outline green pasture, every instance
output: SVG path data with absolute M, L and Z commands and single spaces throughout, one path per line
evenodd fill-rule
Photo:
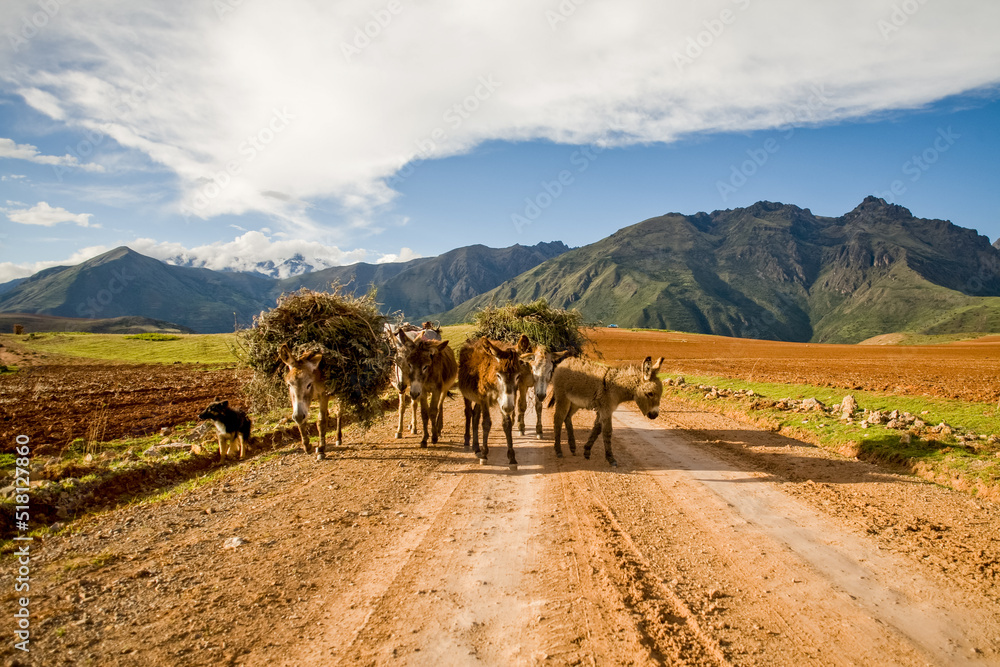
M 163 364 L 182 363 L 216 366 L 231 366 L 237 362 L 232 350 L 236 334 L 201 334 L 141 335 L 56 332 L 24 335 L 3 334 L 0 338 L 0 342 L 28 350 L 35 353 L 116 362 Z

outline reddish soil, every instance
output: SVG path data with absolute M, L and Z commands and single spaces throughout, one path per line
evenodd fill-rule
M 155 433 L 162 427 L 192 421 L 215 396 L 238 397 L 238 377 L 235 371 L 192 370 L 191 366 L 173 365 L 72 365 L 34 365 L 14 374 L 0 375 L 0 452 L 12 452 L 16 435 L 27 435 L 37 446 L 35 454 L 59 452 L 77 438 L 100 442 Z
M 994 336 L 972 341 L 931 346 L 827 345 L 739 339 L 683 333 L 639 332 L 611 329 L 594 329 L 587 333 L 608 363 L 624 360 L 633 361 L 647 355 L 665 357 L 663 372 L 726 376 L 751 381 L 806 384 L 909 395 L 925 395 L 989 403 L 1000 401 L 1000 339 Z
M 344 444 L 322 463 L 299 452 L 292 435 L 277 444 L 277 456 L 252 458 L 156 502 L 134 503 L 78 520 L 31 543 L 31 653 L 15 650 L 11 632 L 0 648 L 0 658 L 23 665 L 474 665 L 679 664 L 700 665 L 999 664 L 1000 652 L 1000 505 L 825 451 L 720 415 L 664 401 L 659 419 L 650 422 L 625 405 L 616 415 L 613 438 L 619 468 L 608 468 L 598 443 L 592 461 L 575 454 L 556 459 L 551 442 L 551 412 L 545 411 L 545 440 L 515 435 L 519 470 L 507 470 L 498 415 L 494 415 L 492 465 L 480 465 L 462 445 L 462 405 L 448 402 L 442 443 L 422 450 L 415 435 L 396 440 L 393 411 L 365 435 L 350 427 Z M 149 367 L 117 367 L 107 372 L 130 373 L 118 397 L 134 399 L 133 411 L 152 411 L 174 394 L 191 395 L 209 376 L 177 368 L 163 369 L 161 392 L 125 393 Z M 637 358 L 685 348 L 677 341 L 632 333 L 633 342 L 619 354 L 609 344 L 605 358 Z M 16 558 L 0 560 L 0 598 L 9 619 L 18 607 Z M 689 373 L 753 359 L 754 342 L 728 359 L 671 355 Z M 59 392 L 80 393 L 59 377 L 38 372 L 39 395 L 59 404 Z M 593 416 L 583 410 L 575 420 L 584 431 Z M 20 418 L 46 419 L 42 400 L 35 414 Z M 760 356 L 779 369 L 780 356 Z

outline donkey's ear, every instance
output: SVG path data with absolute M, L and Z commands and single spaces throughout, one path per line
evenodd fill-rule
M 567 358 L 570 354 L 570 350 L 564 350 L 564 351 L 553 353 L 553 363 L 556 364 Z
M 516 346 L 518 351 L 529 352 L 531 351 L 531 344 L 529 339 L 526 334 L 522 333 L 517 342 Z
M 664 358 L 663 357 L 659 357 L 657 361 L 652 367 L 652 372 L 654 373 L 658 372 L 661 367 L 664 360 Z
M 645 377 L 649 378 L 652 368 L 652 361 L 651 356 L 647 356 L 644 360 L 642 364 L 642 372 Z
M 529 364 L 533 361 L 534 357 L 534 353 L 526 352 L 528 353 L 520 353 L 519 357 L 521 361 Z
M 228 400 L 225 400 L 221 402 L 222 407 L 227 408 L 228 406 Z
M 323 352 L 314 352 L 304 356 L 299 360 L 306 364 L 312 369 L 317 368 L 322 361 L 323 356 Z
M 291 363 L 292 357 L 290 350 L 287 344 L 283 344 L 279 350 L 278 355 L 279 360 L 280 360 L 287 365 Z

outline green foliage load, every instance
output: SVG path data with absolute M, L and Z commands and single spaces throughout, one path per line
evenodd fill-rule
M 322 352 L 322 367 L 329 395 L 340 403 L 342 409 L 355 415 L 363 427 L 368 427 L 383 413 L 379 396 L 389 385 L 392 357 L 388 339 L 383 333 L 385 320 L 379 311 L 374 289 L 360 298 L 345 293 L 336 283 L 330 292 L 318 292 L 304 288 L 280 297 L 275 308 L 255 316 L 252 328 L 237 331 L 237 358 L 255 372 L 246 393 L 254 410 L 268 410 L 288 405 L 288 393 L 283 380 L 286 367 L 278 357 L 280 348 L 287 344 L 296 358 L 307 352 Z
M 474 314 L 474 323 L 476 327 L 470 338 L 477 338 L 485 336 L 494 340 L 501 340 L 512 344 L 517 342 L 521 334 L 525 334 L 533 345 L 541 344 L 551 351 L 561 351 L 568 350 L 575 356 L 579 356 L 588 340 L 582 331 L 583 315 L 576 309 L 562 309 L 550 307 L 546 300 L 542 298 L 530 303 L 520 303 L 510 302 L 502 306 L 488 305 Z

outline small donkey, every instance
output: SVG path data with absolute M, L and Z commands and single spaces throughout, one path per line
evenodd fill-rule
M 286 368 L 284 380 L 288 389 L 293 411 L 293 419 L 298 426 L 304 451 L 308 454 L 313 453 L 309 441 L 309 427 L 307 422 L 310 410 L 310 405 L 314 400 L 319 402 L 318 430 L 319 434 L 319 445 L 317 449 L 317 460 L 325 459 L 326 439 L 326 430 L 330 418 L 328 412 L 329 397 L 325 383 L 325 378 L 321 368 L 322 352 L 305 352 L 299 358 L 294 357 L 286 344 L 280 348 L 278 356 Z M 338 410 L 336 421 L 336 445 L 340 446 L 342 442 L 340 411 Z
M 565 422 L 569 449 L 574 455 L 576 451 L 572 420 L 573 413 L 582 408 L 596 411 L 595 423 L 584 448 L 584 456 L 589 460 L 592 447 L 599 435 L 603 434 L 606 459 L 611 466 L 618 466 L 612 452 L 611 438 L 612 430 L 612 414 L 621 403 L 633 400 L 649 419 L 657 418 L 663 389 L 657 373 L 663 361 L 662 357 L 653 365 L 651 357 L 646 357 L 641 369 L 631 366 L 620 368 L 611 368 L 589 361 L 573 358 L 567 359 L 557 366 L 553 374 L 555 412 L 554 422 L 555 451 L 558 458 L 562 456 L 560 441 L 562 427 Z

